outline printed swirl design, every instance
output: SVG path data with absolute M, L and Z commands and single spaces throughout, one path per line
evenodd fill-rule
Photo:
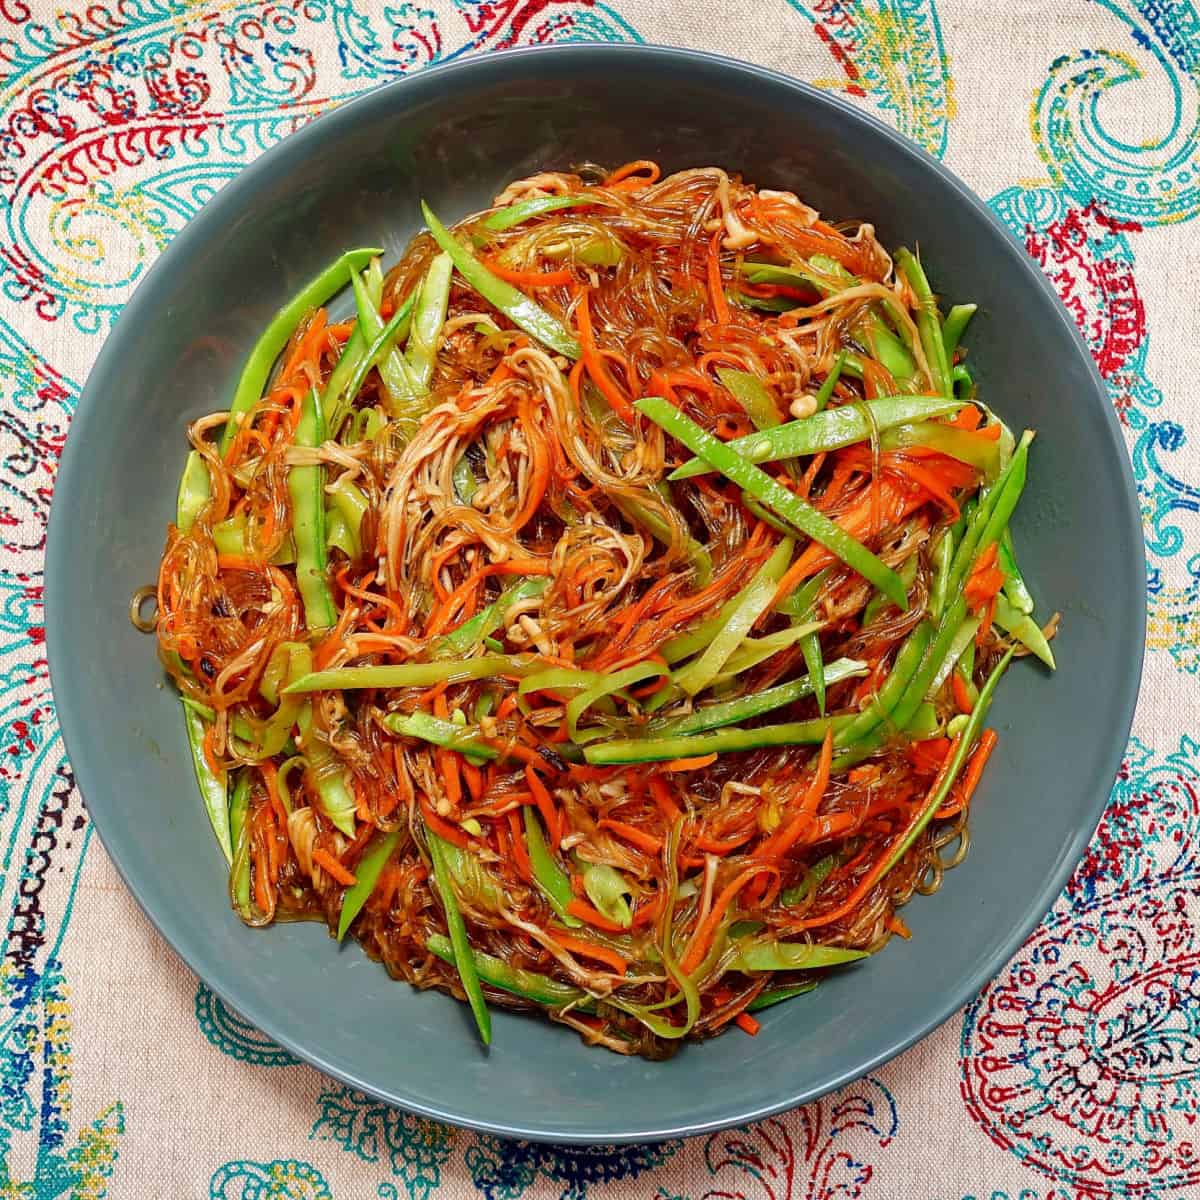
M 1200 745 L 1185 737 L 1176 751 L 1161 759 L 1133 740 L 1105 819 L 1063 898 L 999 979 L 967 1010 L 962 1031 L 962 1087 L 968 1111 L 994 1141 L 1043 1174 L 1086 1195 L 1165 1196 L 1180 1194 L 1200 1183 L 1200 1161 L 1178 1122 L 1200 1117 L 1200 873 L 1195 854 L 1200 827 Z
M 204 984 L 199 982 L 196 993 L 195 1008 L 196 1019 L 206 1039 L 219 1050 L 240 1061 L 261 1066 L 293 1066 L 299 1061 L 292 1054 L 273 1042 L 229 1007 Z

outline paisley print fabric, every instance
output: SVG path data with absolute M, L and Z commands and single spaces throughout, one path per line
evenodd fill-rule
M 602 1200 L 605 1196 L 671 1200 L 1183 1200 L 1200 1195 L 1200 470 L 1194 282 L 1200 197 L 1200 12 L 1191 0 L 1034 0 L 1005 5 L 968 0 L 104 0 L 0 0 L 0 911 L 6 936 L 0 972 L 0 1200 L 362 1200 Z M 479 1137 L 390 1109 L 297 1063 L 188 974 L 136 910 L 92 835 L 55 723 L 42 640 L 42 552 L 56 466 L 79 391 L 104 336 L 157 254 L 207 199 L 251 159 L 333 104 L 434 62 L 521 45 L 595 39 L 668 41 L 746 57 L 841 93 L 948 162 L 979 191 L 1054 283 L 1089 344 L 1124 429 L 1142 504 L 1149 585 L 1148 665 L 1138 721 L 1103 823 L 1063 895 L 1017 956 L 963 1013 L 883 1071 L 801 1110 L 741 1130 L 657 1146 L 556 1148 Z

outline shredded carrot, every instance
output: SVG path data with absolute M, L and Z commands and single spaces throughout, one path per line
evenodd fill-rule
M 969 714 L 974 707 L 966 684 L 958 672 L 954 670 L 951 674 L 951 685 L 955 703 L 960 713 Z
M 651 774 L 648 785 L 649 790 L 655 802 L 668 821 L 672 823 L 681 815 L 681 811 L 671 794 L 670 788 L 660 776 Z
M 662 769 L 669 772 L 684 772 L 703 768 L 711 765 L 718 757 L 716 753 L 706 755 L 672 760 L 661 764 Z
M 628 823 L 608 818 L 603 818 L 597 822 L 598 828 L 610 830 L 629 843 L 649 853 L 656 854 L 662 849 L 663 842 L 661 838 Z
M 660 178 L 661 172 L 659 165 L 655 161 L 642 159 L 628 162 L 617 168 L 605 178 L 601 186 L 612 189 L 624 184 L 624 189 L 628 189 L 632 186 L 647 186 L 654 183 Z
M 492 273 L 517 287 L 534 289 L 570 285 L 575 278 L 574 272 L 569 269 L 563 269 L 544 272 L 532 271 L 517 271 L 508 269 L 493 259 L 487 260 L 485 264 Z
M 607 932 L 622 933 L 626 932 L 625 928 L 607 918 L 586 901 L 580 898 L 576 898 L 567 905 L 566 911 L 580 920 Z
M 625 975 L 627 968 L 627 962 L 622 956 L 610 949 L 580 938 L 569 935 L 555 928 L 552 932 L 553 938 L 562 948 L 582 956 L 590 958 L 608 965 L 619 975 Z
M 582 360 L 589 375 L 614 411 L 628 423 L 633 424 L 635 414 L 629 399 L 622 391 L 612 377 L 597 349 L 589 310 L 588 291 L 582 288 L 577 290 L 578 302 L 576 309 Z
M 898 936 L 906 940 L 911 939 L 911 932 L 905 923 L 898 914 L 892 913 L 884 923 L 887 929 Z
M 755 852 L 755 858 L 772 859 L 782 856 L 796 841 L 813 818 L 828 784 L 833 754 L 833 731 L 831 727 L 826 733 L 818 758 L 815 773 L 798 806 L 792 819 L 775 833 L 772 838 Z
M 520 823 L 521 819 L 517 810 L 509 811 L 507 819 L 510 835 L 510 843 L 513 857 L 520 875 L 528 883 L 533 883 L 533 874 L 525 842 L 525 835 Z
M 756 1036 L 761 1028 L 760 1022 L 747 1012 L 743 1011 L 737 1014 L 734 1021 L 742 1030 L 751 1036 Z
M 337 882 L 346 887 L 353 886 L 357 881 L 356 876 L 341 864 L 338 859 L 323 849 L 314 847 L 311 852 L 311 856 L 314 863 L 322 868 Z
M 443 820 L 436 812 L 428 797 L 422 793 L 420 804 L 422 818 L 430 829 L 440 837 L 462 849 L 466 849 L 470 844 L 466 833 L 459 827 Z
M 770 871 L 777 875 L 779 870 L 764 863 L 757 863 L 741 871 L 722 891 L 714 901 L 708 914 L 695 930 L 680 964 L 682 971 L 689 975 L 698 967 L 709 947 L 716 929 L 733 899 L 747 882 L 760 873 Z
M 552 796 L 540 777 L 535 772 L 532 765 L 526 765 L 524 773 L 530 792 L 546 826 L 548 835 L 554 845 L 558 845 L 563 836 L 562 818 L 555 804 Z
M 707 277 L 709 296 L 714 318 L 717 324 L 723 326 L 729 324 L 730 317 L 729 308 L 724 292 L 719 255 L 720 249 L 721 230 L 717 230 L 710 241 L 707 259 Z
M 956 786 L 954 793 L 948 803 L 938 810 L 934 817 L 944 819 L 956 814 L 969 804 L 981 778 L 984 768 L 998 741 L 998 736 L 992 729 L 986 729 L 981 735 L 963 777 Z

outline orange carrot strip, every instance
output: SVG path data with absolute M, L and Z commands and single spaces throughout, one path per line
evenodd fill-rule
M 517 271 L 506 268 L 494 260 L 487 260 L 485 264 L 492 273 L 518 287 L 533 289 L 569 285 L 575 278 L 573 271 L 566 269 L 545 272 L 531 271 Z
M 313 862 L 321 867 L 337 882 L 347 887 L 353 886 L 357 881 L 356 876 L 341 864 L 337 858 L 320 848 L 313 848 L 311 855 Z
M 580 898 L 575 898 L 567 906 L 566 911 L 579 919 L 600 929 L 609 932 L 624 933 L 626 928 L 607 918 L 586 901 Z
M 627 823 L 603 817 L 597 824 L 599 828 L 610 830 L 629 843 L 649 853 L 656 854 L 661 851 L 663 843 L 661 838 Z
M 618 975 L 624 975 L 627 970 L 627 961 L 613 950 L 565 933 L 555 928 L 552 932 L 553 939 L 564 949 L 606 964 L 612 968 Z
M 694 932 L 680 965 L 682 972 L 689 974 L 695 970 L 703 959 L 718 925 L 735 896 L 750 879 L 762 872 L 768 871 L 778 874 L 777 869 L 764 863 L 758 863 L 743 870 L 725 887 L 715 900 L 708 914 Z
M 717 753 L 713 753 L 706 755 L 672 760 L 662 764 L 662 769 L 669 772 L 683 772 L 702 768 L 710 765 L 716 761 Z
M 965 683 L 956 669 L 951 674 L 951 680 L 952 690 L 956 705 L 960 713 L 969 714 L 973 708 L 973 704 Z
M 757 1036 L 761 1027 L 760 1022 L 747 1012 L 743 1011 L 738 1013 L 735 1019 L 735 1023 L 744 1031 L 751 1036 Z
M 655 774 L 649 778 L 649 790 L 655 802 L 669 822 L 673 822 L 681 815 L 681 810 L 676 803 L 666 782 Z
M 579 298 L 576 310 L 582 359 L 590 376 L 609 404 L 627 423 L 633 424 L 635 415 L 631 404 L 612 377 L 597 349 L 589 310 L 587 290 L 580 288 L 577 293 Z

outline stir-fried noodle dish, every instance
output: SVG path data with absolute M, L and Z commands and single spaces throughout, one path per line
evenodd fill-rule
M 248 358 L 227 410 L 196 421 L 156 585 L 135 595 L 134 621 L 156 632 L 159 656 L 178 688 L 202 800 L 229 865 L 228 899 L 247 925 L 311 918 L 354 938 L 396 978 L 467 1000 L 486 1043 L 494 1007 L 539 1013 L 612 1050 L 654 1058 L 734 1026 L 756 1035 L 761 1012 L 910 933 L 900 910 L 967 854 L 969 805 L 997 739 L 986 720 L 996 687 L 1014 656 L 1034 655 L 1052 669 L 1053 622 L 1037 620 L 1008 526 L 1025 484 L 1031 431 L 1016 437 L 977 391 L 961 341 L 975 306 L 939 307 L 917 253 L 885 250 L 868 224 L 829 224 L 792 192 L 763 189 L 713 166 L 668 174 L 642 160 L 609 172 L 592 164 L 513 182 L 488 209 L 448 228 L 424 205 L 422 230 L 389 270 L 377 248 L 349 250 L 278 311 Z

